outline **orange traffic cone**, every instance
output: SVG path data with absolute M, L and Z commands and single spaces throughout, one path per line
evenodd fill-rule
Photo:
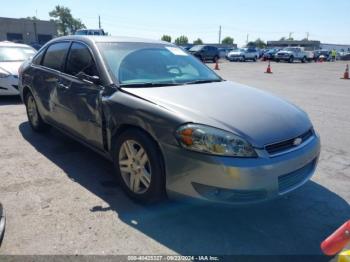
M 215 70 L 220 70 L 218 62 L 218 59 L 216 59 L 215 69 L 214 67 Z
M 350 80 L 348 79 L 350 79 L 349 76 L 349 65 L 346 65 L 346 67 L 343 78 L 342 79 Z
M 270 74 L 272 74 L 271 65 L 270 66 L 270 61 L 269 61 L 267 69 L 265 73 Z

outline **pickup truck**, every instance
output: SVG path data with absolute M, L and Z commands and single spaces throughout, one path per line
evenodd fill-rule
M 256 62 L 259 57 L 259 55 L 258 51 L 254 48 L 244 48 L 242 49 L 237 49 L 232 51 L 228 53 L 227 58 L 230 61 L 239 61 L 244 62 L 248 60 L 251 60 Z
M 303 63 L 307 62 L 308 58 L 308 56 L 307 54 L 302 47 L 288 47 L 276 53 L 275 57 L 275 61 L 277 62 L 284 61 L 289 61 L 287 62 L 292 63 L 295 61 L 300 61 Z

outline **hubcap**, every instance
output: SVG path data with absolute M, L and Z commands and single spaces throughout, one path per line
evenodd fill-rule
M 151 168 L 150 162 L 146 152 L 140 144 L 133 140 L 126 140 L 122 145 L 119 154 L 119 166 L 122 177 L 124 181 L 131 191 L 138 194 L 141 194 L 146 192 L 150 186 L 152 173 Z
M 29 120 L 31 121 L 32 125 L 37 126 L 39 118 L 38 119 L 38 114 L 35 101 L 33 97 L 31 96 L 29 96 L 28 100 L 27 105 Z

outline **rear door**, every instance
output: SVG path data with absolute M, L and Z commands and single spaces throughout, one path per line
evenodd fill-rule
M 99 76 L 99 73 L 91 51 L 88 46 L 83 43 L 77 42 L 73 42 L 68 55 L 67 58 L 65 70 L 63 74 L 61 74 L 60 87 L 57 91 L 57 97 L 59 98 L 61 107 L 65 110 L 65 118 L 63 124 L 70 131 L 81 139 L 92 145 L 101 149 L 103 148 L 102 132 L 101 103 L 100 94 L 102 87 L 89 81 L 83 80 L 77 77 L 79 74 L 83 73 L 89 76 Z
M 60 73 L 63 69 L 65 60 L 70 44 L 70 42 L 59 42 L 51 44 L 48 48 L 37 55 L 33 62 L 33 74 L 32 85 L 34 93 L 37 102 L 40 109 L 41 114 L 47 119 L 57 122 L 57 118 L 59 115 L 60 110 L 59 105 L 59 101 L 57 100 L 56 93 L 60 83 Z

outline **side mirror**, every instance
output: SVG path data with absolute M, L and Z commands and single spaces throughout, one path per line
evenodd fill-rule
M 75 76 L 79 79 L 85 81 L 92 82 L 90 83 L 98 84 L 100 82 L 100 78 L 97 76 L 96 75 L 92 76 L 88 75 L 83 72 L 80 72 Z

